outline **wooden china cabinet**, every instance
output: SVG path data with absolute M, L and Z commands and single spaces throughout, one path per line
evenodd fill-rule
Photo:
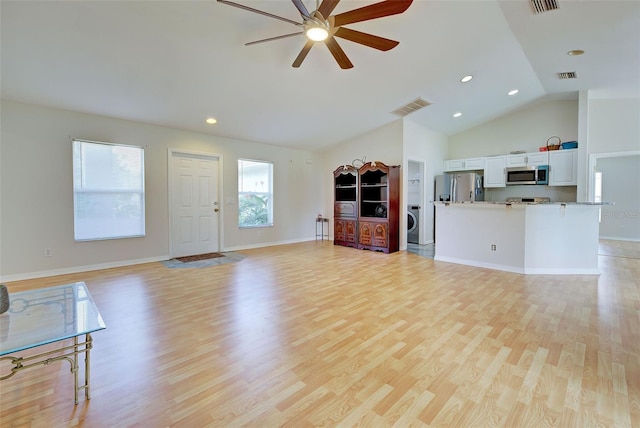
M 359 202 L 358 211 L 358 248 L 384 252 L 389 253 L 399 251 L 399 224 L 400 214 L 399 210 L 400 186 L 400 166 L 388 166 L 380 162 L 367 162 L 358 171 L 358 198 Z
M 334 172 L 334 244 L 356 248 L 358 247 L 357 233 L 358 209 L 358 170 L 354 167 L 350 165 L 345 165 L 337 168 Z

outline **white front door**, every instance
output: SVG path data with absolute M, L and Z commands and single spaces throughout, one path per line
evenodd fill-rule
M 171 214 L 171 256 L 177 257 L 215 252 L 219 251 L 218 222 L 220 204 L 218 200 L 218 178 L 219 162 L 218 157 L 175 152 L 171 154 Z

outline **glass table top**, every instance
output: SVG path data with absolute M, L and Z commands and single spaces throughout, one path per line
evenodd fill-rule
M 8 311 L 0 315 L 0 355 L 12 354 L 23 350 L 93 332 L 107 328 L 84 282 L 77 282 L 69 284 L 21 292 L 9 292 L 10 307 Z

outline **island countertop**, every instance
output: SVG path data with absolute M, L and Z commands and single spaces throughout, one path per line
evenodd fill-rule
M 491 201 L 453 201 L 455 202 L 447 201 L 434 201 L 434 204 L 448 205 L 451 204 L 478 205 L 484 205 L 488 204 L 495 205 L 574 205 L 599 206 L 603 206 L 616 205 L 612 202 L 575 202 L 567 201 L 545 202 L 523 202 Z
M 435 202 L 435 260 L 526 274 L 598 274 L 599 216 L 600 207 L 610 203 L 577 202 Z

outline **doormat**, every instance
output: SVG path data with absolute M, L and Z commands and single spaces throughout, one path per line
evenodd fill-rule
M 183 257 L 175 258 L 160 262 L 165 266 L 169 268 L 203 268 L 241 261 L 245 256 L 239 253 L 229 252 L 223 253 L 212 253 L 194 256 Z M 185 260 L 191 260 L 189 261 L 183 261 Z
M 220 253 L 216 252 L 212 253 L 209 253 L 189 256 L 181 257 L 176 257 L 175 259 L 181 262 L 185 263 L 215 258 L 224 257 L 224 255 Z

